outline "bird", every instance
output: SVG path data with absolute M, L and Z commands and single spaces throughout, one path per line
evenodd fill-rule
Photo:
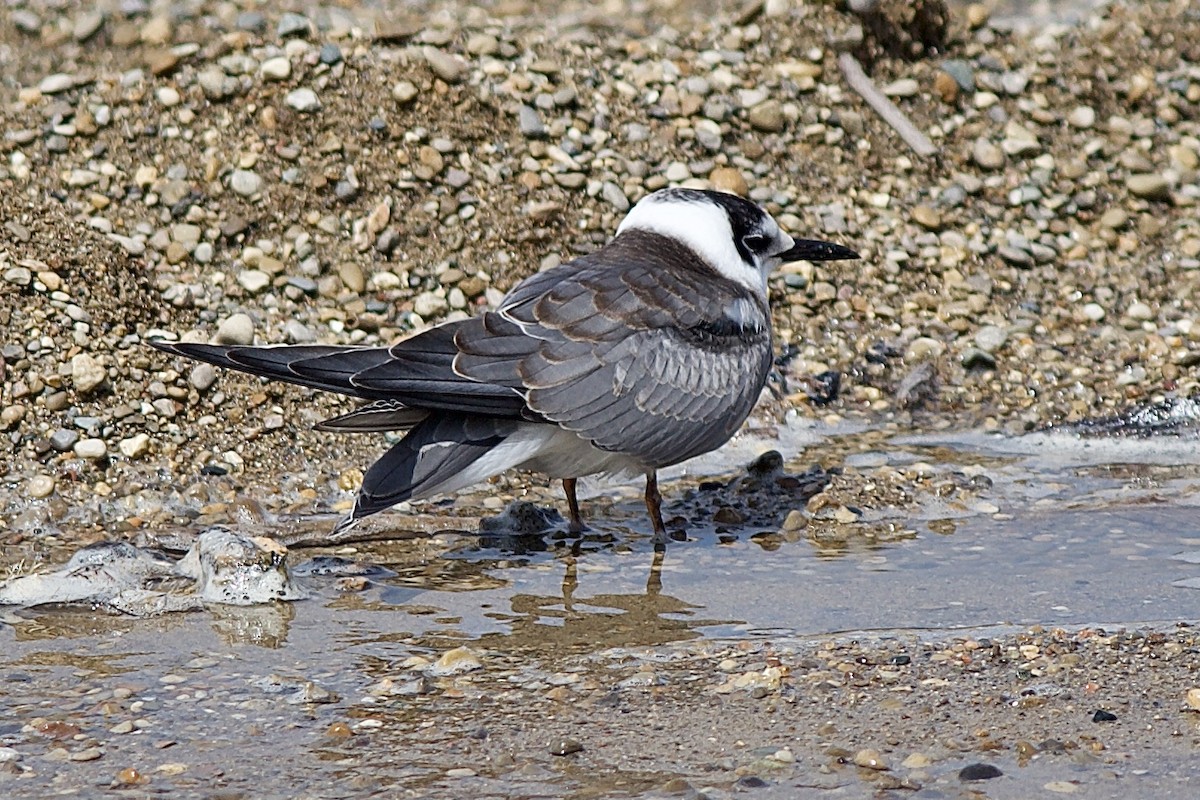
M 586 530 L 577 499 L 577 479 L 591 474 L 644 474 L 644 498 L 658 551 L 667 545 L 656 472 L 722 446 L 751 413 L 773 367 L 773 346 L 767 277 L 782 264 L 801 260 L 819 262 L 860 258 L 855 251 L 834 242 L 793 238 L 759 205 L 738 195 L 708 189 L 666 188 L 649 193 L 629 209 L 612 239 L 593 252 L 531 275 L 514 285 L 494 310 L 432 326 L 386 346 L 304 344 L 255 346 L 150 340 L 157 349 L 222 367 L 365 400 L 359 408 L 316 424 L 316 430 L 347 433 L 406 432 L 366 472 L 350 512 L 333 529 L 335 538 L 363 518 L 407 500 L 451 493 L 512 469 L 538 471 L 563 482 L 572 533 Z

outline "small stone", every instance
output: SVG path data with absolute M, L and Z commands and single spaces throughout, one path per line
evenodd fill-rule
M 425 320 L 447 311 L 448 303 L 446 299 L 431 291 L 427 291 L 418 295 L 413 301 L 413 311 Z
M 751 108 L 747 116 L 750 125 L 757 130 L 765 132 L 777 133 L 783 130 L 786 122 L 782 107 L 778 101 L 769 99 Z
M 142 42 L 153 45 L 164 45 L 169 43 L 173 36 L 173 27 L 170 18 L 163 15 L 159 15 L 148 20 L 142 27 L 139 33 L 139 37 Z
M 264 79 L 274 81 L 283 81 L 290 77 L 291 73 L 291 64 L 289 59 L 285 56 L 280 56 L 267 59 L 260 66 L 260 73 Z
M 89 747 L 69 754 L 69 760 L 75 762 L 85 762 L 97 760 L 103 756 L 103 751 L 97 747 Z
M 1004 328 L 993 325 L 987 325 L 979 329 L 975 336 L 975 343 L 982 350 L 988 353 L 993 353 L 1003 346 L 1007 338 L 1007 332 Z
M 718 167 L 709 174 L 709 182 L 713 189 L 745 197 L 749 193 L 749 188 L 746 180 L 739 169 L 728 167 Z
M 963 768 L 959 771 L 958 776 L 961 781 L 968 782 L 987 780 L 1003 776 L 1002 771 L 996 767 L 992 765 L 984 763 L 974 763 Z
M 87 460 L 96 460 L 104 458 L 107 454 L 107 445 L 102 439 L 94 438 L 85 438 L 76 443 L 73 449 L 75 455 L 80 458 Z
M 1120 230 L 1127 226 L 1129 219 L 1129 215 L 1123 208 L 1110 208 L 1101 217 L 1099 221 L 1100 227 L 1110 230 Z
M 134 436 L 121 440 L 118 444 L 118 448 L 125 457 L 132 460 L 139 458 L 149 452 L 150 438 L 148 434 L 144 433 L 139 433 Z
M 71 370 L 72 382 L 77 392 L 82 396 L 86 396 L 101 388 L 107 382 L 108 376 L 107 370 L 93 357 L 85 352 L 74 356 L 71 362 Z
M 602 184 L 601 191 L 601 196 L 615 208 L 619 212 L 623 213 L 629 210 L 630 206 L 630 202 L 622 189 L 616 184 L 610 181 L 606 181 Z
M 942 224 L 941 214 L 933 208 L 927 205 L 922 204 L 913 207 L 912 214 L 912 219 L 927 230 L 936 231 L 941 230 Z
M 229 185 L 231 190 L 235 193 L 244 197 L 250 197 L 259 193 L 263 184 L 263 179 L 257 173 L 250 170 L 236 169 L 230 174 Z
M 360 266 L 354 262 L 340 262 L 337 268 L 338 275 L 345 287 L 352 292 L 360 294 L 366 289 L 366 282 L 364 274 Z
M 954 103 L 958 98 L 961 88 L 955 79 L 946 72 L 940 70 L 935 73 L 933 86 L 935 94 L 945 103 Z
M 877 750 L 871 749 L 862 749 L 855 754 L 854 759 L 855 765 L 869 769 L 883 771 L 889 770 L 890 768 L 886 760 Z
M 280 38 L 299 37 L 308 37 L 312 31 L 312 24 L 306 16 L 296 13 L 286 13 L 281 16 L 277 26 L 277 34 Z
M 4 280 L 15 285 L 24 287 L 29 285 L 33 279 L 33 274 L 30 269 L 22 266 L 16 266 L 6 270 L 4 274 Z
M 919 85 L 917 81 L 912 79 L 899 79 L 883 87 L 882 91 L 886 96 L 893 97 L 911 97 L 919 94 Z
M 243 345 L 249 345 L 253 343 L 254 333 L 254 323 L 250 316 L 244 313 L 235 313 L 221 323 L 214 338 L 214 342 L 220 344 Z
M 49 438 L 50 445 L 56 452 L 66 452 L 71 451 L 80 438 L 80 434 L 76 431 L 64 428 L 60 428 L 53 433 Z
M 61 93 L 75 87 L 75 80 L 72 75 L 64 73 L 55 73 L 44 78 L 38 85 L 38 89 L 42 94 L 49 95 L 53 95 Z
M 1116 722 L 1119 717 L 1111 712 L 1103 709 L 1097 709 L 1092 716 L 1092 722 Z
M 1067 120 L 1070 125 L 1076 128 L 1088 130 L 1094 126 L 1096 119 L 1096 112 L 1091 106 L 1078 106 L 1071 111 L 1067 116 Z
M 449 83 L 456 83 L 462 80 L 467 67 L 466 62 L 457 56 L 431 46 L 427 46 L 422 49 L 422 54 L 430 68 L 436 76 Z
M 217 376 L 216 368 L 212 365 L 207 363 L 198 363 L 192 370 L 189 376 L 189 382 L 198 392 L 205 392 L 212 387 L 216 380 Z
M 1185 701 L 1189 709 L 1196 711 L 1200 711 L 1200 687 L 1195 687 L 1187 690 L 1185 697 Z
M 30 497 L 37 499 L 45 498 L 52 494 L 55 489 L 55 479 L 49 475 L 43 474 L 39 474 L 30 478 L 26 484 L 26 494 Z
M 311 88 L 301 87 L 290 92 L 285 96 L 285 101 L 288 106 L 303 113 L 309 113 L 320 109 L 322 105 L 316 93 Z
M 522 135 L 527 138 L 536 139 L 544 138 L 547 133 L 544 125 L 536 109 L 530 106 L 522 104 L 518 108 L 518 127 Z
M 552 742 L 549 748 L 550 754 L 556 756 L 565 756 L 581 752 L 584 748 L 581 742 L 572 738 L 564 738 Z
M 1148 174 L 1132 174 L 1126 180 L 1126 186 L 1130 193 L 1140 198 L 1158 200 L 1170 200 L 1170 187 L 1166 178 L 1159 174 Z
M 318 56 L 320 63 L 330 66 L 340 63 L 343 59 L 343 55 L 339 46 L 333 43 L 326 43 L 321 46 Z
M 270 285 L 271 279 L 269 275 L 263 271 L 258 269 L 247 269 L 240 272 L 237 277 L 238 283 L 248 292 L 252 294 L 256 294 Z
M 972 159 L 981 167 L 988 169 L 998 169 L 1004 166 L 1006 159 L 1004 152 L 1000 147 L 983 137 L 975 139 L 972 149 Z
M 417 96 L 419 92 L 418 88 L 410 81 L 404 80 L 397 83 L 393 86 L 392 93 L 393 98 L 402 105 L 412 102 Z
M 1148 321 L 1154 319 L 1154 314 L 1153 310 L 1147 303 L 1140 301 L 1135 301 L 1127 309 L 1126 314 L 1129 318 L 1138 321 Z
M 103 25 L 106 17 L 103 12 L 97 9 L 82 12 L 75 20 L 72 33 L 74 40 L 81 43 L 87 41 L 98 32 Z
M 1105 318 L 1106 314 L 1104 307 L 1094 302 L 1091 302 L 1084 305 L 1081 310 L 1085 318 L 1093 322 L 1100 322 Z

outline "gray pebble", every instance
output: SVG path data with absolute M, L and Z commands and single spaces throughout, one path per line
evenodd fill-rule
M 261 33 L 266 30 L 267 22 L 264 15 L 256 11 L 246 11 L 238 14 L 235 20 L 235 27 L 239 30 L 255 33 Z
M 189 382 L 198 392 L 204 392 L 211 388 L 215 382 L 217 377 L 217 370 L 213 365 L 206 363 L 200 363 L 193 367 L 189 376 Z
M 343 55 L 338 45 L 331 43 L 327 43 L 321 46 L 318 56 L 320 63 L 331 66 L 340 63 L 343 59 Z
M 65 73 L 55 73 L 46 77 L 39 83 L 38 88 L 42 94 L 53 95 L 69 90 L 75 86 L 75 80 L 72 75 Z
M 79 440 L 81 435 L 78 432 L 67 429 L 58 429 L 50 436 L 49 441 L 52 448 L 59 452 L 65 452 L 70 451 Z
M 287 322 L 284 327 L 284 335 L 287 342 L 294 344 L 306 344 L 316 341 L 316 337 L 313 331 L 307 326 L 297 320 L 293 319 Z
M 610 181 L 605 181 L 601 187 L 601 196 L 617 210 L 622 213 L 626 211 L 630 208 L 630 203 L 624 191 L 617 185 Z
M 521 105 L 518 109 L 518 126 L 521 134 L 527 138 L 539 139 L 544 138 L 547 134 L 545 127 L 536 109 L 527 105 Z
M 312 32 L 312 27 L 311 23 L 307 17 L 301 14 L 293 13 L 285 13 L 280 18 L 277 28 L 277 34 L 280 38 L 297 37 L 306 37 Z
M 1007 338 L 1007 331 L 1003 328 L 993 325 L 985 325 L 975 334 L 975 343 L 982 350 L 988 353 L 993 353 L 1003 346 Z

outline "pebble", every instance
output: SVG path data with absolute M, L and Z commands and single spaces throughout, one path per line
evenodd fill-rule
M 136 459 L 145 455 L 150 450 L 150 438 L 148 434 L 144 433 L 139 433 L 131 437 L 123 439 L 118 442 L 118 448 L 123 455 L 129 459 Z
M 448 83 L 457 83 L 463 79 L 467 66 L 465 61 L 459 57 L 434 47 L 426 46 L 421 51 L 426 62 L 435 75 Z
M 199 392 L 206 392 L 215 383 L 217 376 L 216 368 L 212 365 L 207 363 L 200 363 L 192 368 L 189 377 L 189 383 Z
M 784 129 L 786 121 L 782 108 L 778 101 L 772 100 L 767 100 L 749 109 L 747 117 L 748 121 L 752 127 L 759 131 L 777 133 Z
M 748 183 L 739 169 L 727 167 L 718 167 L 709 174 L 709 181 L 712 188 L 745 197 L 749 191 Z
M 88 460 L 96 460 L 104 458 L 107 454 L 107 446 L 103 439 L 95 438 L 85 438 L 77 442 L 73 448 L 74 454 L 80 458 Z
M 58 452 L 66 452 L 71 451 L 80 438 L 80 434 L 76 431 L 68 429 L 60 428 L 53 433 L 49 439 L 50 444 L 53 449 Z
M 996 767 L 992 765 L 984 763 L 975 763 L 965 766 L 959 771 L 958 776 L 961 781 L 968 782 L 987 780 L 997 778 L 1003 775 L 1002 771 Z
M 26 494 L 30 497 L 37 499 L 48 497 L 55 491 L 55 480 L 52 476 L 44 474 L 38 474 L 31 477 L 26 484 Z
M 537 110 L 530 106 L 522 104 L 518 108 L 518 127 L 521 134 L 526 138 L 535 139 L 543 138 L 548 134 Z
M 262 190 L 263 180 L 255 171 L 240 169 L 234 169 L 230 175 L 229 182 L 230 189 L 235 193 L 244 197 L 251 197 L 258 194 Z
M 301 87 L 290 92 L 285 96 L 285 101 L 288 106 L 302 113 L 310 113 L 321 109 L 322 105 L 316 93 L 311 88 Z
M 87 396 L 101 388 L 108 382 L 108 372 L 94 357 L 87 353 L 80 353 L 72 358 L 71 365 L 72 382 L 77 392 L 82 396 Z
M 312 31 L 312 24 L 306 15 L 288 12 L 281 15 L 277 27 L 277 34 L 279 38 L 284 39 L 292 37 L 308 37 Z
M 1093 127 L 1096 121 L 1096 112 L 1091 106 L 1077 106 L 1068 114 L 1067 119 L 1068 123 L 1074 127 L 1085 130 Z
M 392 89 L 392 95 L 395 100 L 403 105 L 410 103 L 416 98 L 419 92 L 418 88 L 410 81 L 404 80 L 395 84 Z
M 856 766 L 874 770 L 885 771 L 890 769 L 887 761 L 877 750 L 871 749 L 862 749 L 856 753 L 853 760 Z
M 252 294 L 257 294 L 269 286 L 271 282 L 271 277 L 264 271 L 257 269 L 247 269 L 239 272 L 237 279 L 239 284 L 248 292 Z
M 897 80 L 884 86 L 882 90 L 885 95 L 891 97 L 911 97 L 917 95 L 920 89 L 918 82 L 913 79 L 906 78 Z
M 38 85 L 38 89 L 42 94 L 49 95 L 55 95 L 66 91 L 75 87 L 75 79 L 72 75 L 65 73 L 55 73 L 44 78 Z
M 249 345 L 253 343 L 254 335 L 254 324 L 252 318 L 246 313 L 235 313 L 223 321 L 219 326 L 213 341 L 218 344 Z
M 282 81 L 289 78 L 292 70 L 290 61 L 285 55 L 267 59 L 260 64 L 260 73 L 266 80 L 277 81 Z
M 1142 198 L 1156 200 L 1170 200 L 1170 184 L 1163 175 L 1152 173 L 1145 174 L 1132 174 L 1126 180 L 1126 185 L 1129 192 L 1135 196 Z
M 975 140 L 972 149 L 972 158 L 979 166 L 989 170 L 999 169 L 1005 165 L 1006 160 L 1004 151 L 983 136 Z

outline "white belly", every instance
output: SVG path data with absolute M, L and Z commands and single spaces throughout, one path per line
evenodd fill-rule
M 647 472 L 646 466 L 627 456 L 598 449 L 572 432 L 547 424 L 529 423 L 521 425 L 518 431 L 453 477 L 414 496 L 424 497 L 456 491 L 486 480 L 491 477 L 511 469 L 526 469 L 543 473 L 555 479 L 574 478 L 600 473 L 611 474 Z

